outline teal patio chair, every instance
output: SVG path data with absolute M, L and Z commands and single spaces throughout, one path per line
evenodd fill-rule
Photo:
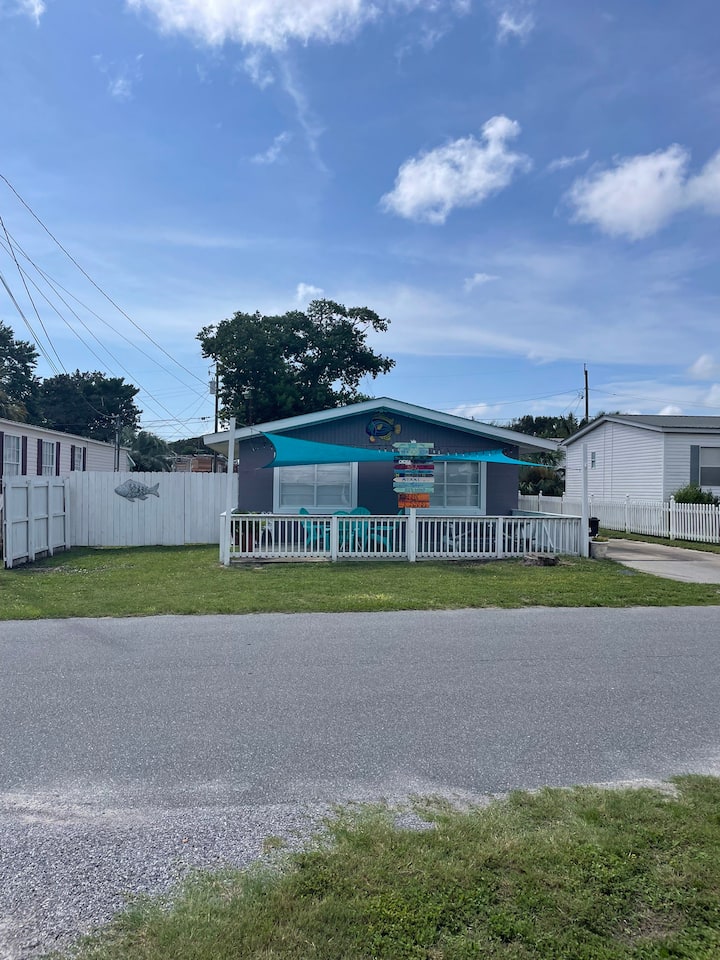
M 313 550 L 320 546 L 325 550 L 329 550 L 330 532 L 324 519 L 314 517 L 311 519 L 301 519 L 300 523 L 305 534 L 306 542 L 306 548 Z M 311 517 L 310 512 L 306 508 L 302 507 L 297 512 L 302 517 Z

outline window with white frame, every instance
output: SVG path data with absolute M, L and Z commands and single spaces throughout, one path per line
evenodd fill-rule
M 481 475 L 481 464 L 473 461 L 436 462 L 434 473 L 434 489 L 430 499 L 430 510 L 454 511 L 461 514 L 465 511 L 477 512 L 483 509 Z
M 720 487 L 720 447 L 701 447 L 699 458 L 699 485 L 702 487 Z
M 591 469 L 595 469 L 597 465 L 597 455 L 594 451 L 590 453 L 590 467 Z
M 21 472 L 21 440 L 19 436 L 5 434 L 3 448 L 3 474 L 6 476 L 18 476 Z
M 83 459 L 84 447 L 73 445 L 71 448 L 71 471 L 83 471 Z
M 357 463 L 352 463 L 304 465 L 276 468 L 274 472 L 274 512 L 285 513 L 296 513 L 302 507 L 314 513 L 325 513 L 329 514 L 342 509 L 350 510 L 356 505 L 357 491 Z
M 55 446 L 54 442 L 42 441 L 42 449 L 41 453 L 42 457 L 41 466 L 41 471 L 43 476 L 52 476 L 55 472 Z

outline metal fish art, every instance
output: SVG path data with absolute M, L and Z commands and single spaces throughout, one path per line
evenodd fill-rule
M 159 497 L 158 489 L 160 484 L 158 483 L 150 487 L 138 481 L 132 480 L 127 480 L 123 483 L 115 488 L 115 492 L 122 497 L 126 498 L 129 502 L 133 502 L 137 499 L 142 500 L 146 500 L 149 495 Z

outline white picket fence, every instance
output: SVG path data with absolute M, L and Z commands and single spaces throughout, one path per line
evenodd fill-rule
M 227 477 L 223 474 L 175 473 L 130 473 L 76 472 L 67 477 L 70 525 L 70 543 L 74 546 L 131 546 L 176 545 L 219 542 L 218 517 L 224 508 L 227 494 Z
M 2 559 L 7 568 L 32 561 L 38 556 L 51 555 L 57 550 L 70 547 L 67 510 L 66 483 L 63 478 L 51 477 L 23 477 L 3 480 L 0 496 L 0 534 L 2 541 Z
M 608 529 L 668 538 L 711 543 L 720 543 L 720 506 L 678 503 L 671 497 L 669 501 L 641 500 L 627 497 L 611 499 L 589 496 L 589 516 L 598 518 L 601 527 Z M 541 495 L 535 496 L 520 495 L 519 508 L 545 514 L 580 516 L 583 509 L 579 498 L 551 497 Z
M 488 559 L 521 556 L 528 553 L 581 555 L 583 543 L 580 517 L 474 516 L 422 516 L 411 510 L 409 515 L 360 515 L 306 516 L 233 514 L 230 519 L 229 542 L 221 541 L 220 559 L 226 565 L 235 560 L 359 560 Z

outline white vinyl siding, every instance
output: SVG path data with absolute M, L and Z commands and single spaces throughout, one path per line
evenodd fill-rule
M 44 476 L 51 476 L 55 474 L 55 470 L 56 452 L 55 443 L 46 441 L 42 441 L 42 451 L 41 474 Z
M 668 500 L 672 493 L 690 483 L 691 479 L 690 474 L 691 446 L 699 446 L 702 453 L 702 448 L 715 448 L 720 447 L 720 437 L 716 434 L 706 434 L 702 433 L 686 434 L 666 434 L 665 478 L 663 497 Z M 720 483 L 716 486 L 706 486 L 701 482 L 701 486 L 720 496 Z
M 22 458 L 23 440 L 27 439 L 27 476 L 43 475 L 43 468 L 45 464 L 42 453 L 38 449 L 38 440 L 53 447 L 53 460 L 52 475 L 56 473 L 56 445 L 60 444 L 59 476 L 68 476 L 71 471 L 71 447 L 75 444 L 75 470 L 83 470 L 83 449 L 85 449 L 85 469 L 90 472 L 112 472 L 114 468 L 115 453 L 113 444 L 75 436 L 45 429 L 41 427 L 0 418 L 0 430 L 5 436 L 3 463 L 8 459 L 7 443 L 8 437 L 14 437 L 20 452 L 17 457 L 18 470 L 7 476 L 20 473 L 22 466 Z M 120 463 L 122 470 L 130 469 L 126 451 L 122 449 Z
M 716 488 L 720 487 L 720 446 L 715 447 L 700 447 L 699 465 L 700 469 L 699 483 L 702 488 Z
M 21 472 L 21 440 L 19 436 L 10 435 L 6 433 L 4 437 L 3 458 L 3 473 L 5 477 L 19 476 Z
M 605 422 L 567 447 L 566 474 L 566 495 L 578 497 L 582 495 L 582 446 L 587 443 L 589 468 L 594 455 L 595 469 L 588 469 L 588 494 L 608 498 L 629 496 L 641 499 L 663 499 L 664 449 L 664 437 L 662 432 L 614 422 Z
M 357 463 L 352 463 L 301 465 L 274 469 L 274 513 L 297 513 L 302 506 L 312 513 L 330 514 L 338 510 L 349 510 L 357 505 Z

